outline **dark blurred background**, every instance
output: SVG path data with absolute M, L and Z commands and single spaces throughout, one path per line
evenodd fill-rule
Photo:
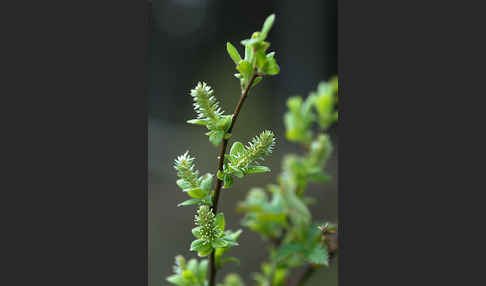
M 196 157 L 196 164 L 201 173 L 216 172 L 218 149 L 210 144 L 204 127 L 186 124 L 187 120 L 195 117 L 189 92 L 198 81 L 204 81 L 211 85 L 227 114 L 231 114 L 240 94 L 239 82 L 233 75 L 236 71 L 232 61 L 226 52 L 226 42 L 230 41 L 244 54 L 240 40 L 250 37 L 251 33 L 260 29 L 266 17 L 272 13 L 276 13 L 276 21 L 267 39 L 271 44 L 269 51 L 276 51 L 275 57 L 281 68 L 280 75 L 265 78 L 251 93 L 243 108 L 233 133 L 236 140 L 246 142 L 265 129 L 272 129 L 278 138 L 275 153 L 264 162 L 272 169 L 272 173 L 252 175 L 244 180 L 236 180 L 232 188 L 222 192 L 219 205 L 226 218 L 228 227 L 235 230 L 239 228 L 242 215 L 235 212 L 236 203 L 244 198 L 249 188 L 275 182 L 283 155 L 290 152 L 301 152 L 297 146 L 286 141 L 283 120 L 286 98 L 295 95 L 307 96 L 309 92 L 316 89 L 318 82 L 337 74 L 337 39 L 336 0 L 306 1 L 278 1 L 154 0 L 147 5 L 150 10 L 149 75 L 148 163 L 149 183 L 149 286 L 169 285 L 164 278 L 171 274 L 175 255 L 181 254 L 188 258 L 196 257 L 197 253 L 189 251 L 195 208 L 175 206 L 187 198 L 175 184 L 176 174 L 172 166 L 174 158 L 188 150 Z M 267 256 L 266 243 L 256 234 L 246 228 L 239 240 L 240 246 L 233 248 L 230 253 L 241 259 L 241 265 L 227 263 L 222 271 L 217 274 L 219 282 L 227 272 L 237 272 L 243 277 L 247 285 L 253 285 L 251 273 L 259 270 L 259 265 Z M 335 127 L 330 131 L 335 148 L 334 154 L 327 167 L 327 171 L 333 176 L 333 181 L 322 185 L 311 185 L 306 193 L 317 198 L 319 203 L 310 207 L 316 221 L 330 220 L 337 223 L 337 131 Z M 309 281 L 308 285 L 337 285 L 336 265 L 319 271 Z

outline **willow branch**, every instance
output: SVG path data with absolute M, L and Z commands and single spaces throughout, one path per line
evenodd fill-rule
M 260 73 L 254 72 L 249 81 L 248 84 L 241 94 L 240 99 L 234 111 L 232 118 L 231 124 L 228 130 L 225 135 L 231 133 L 236 122 L 241 109 L 248 95 L 250 89 L 254 81 L 258 76 L 263 76 Z M 210 256 L 209 282 L 209 286 L 214 286 L 215 284 L 216 271 L 215 258 L 215 251 L 213 250 Z M 222 185 L 223 181 L 218 178 L 214 192 L 214 196 L 212 206 L 214 215 L 217 211 L 220 192 Z M 221 150 L 218 159 L 218 171 L 223 171 L 224 157 L 228 143 L 229 139 L 224 138 L 222 143 Z

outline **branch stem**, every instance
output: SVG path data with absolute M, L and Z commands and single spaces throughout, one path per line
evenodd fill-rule
M 248 84 L 243 91 L 240 97 L 240 99 L 234 111 L 232 118 L 231 124 L 228 130 L 225 135 L 231 133 L 235 124 L 243 104 L 247 97 L 250 89 L 254 81 L 257 77 L 262 75 L 256 72 L 254 72 L 249 81 Z M 209 286 L 215 286 L 216 271 L 217 271 L 215 263 L 215 251 L 214 249 L 210 255 L 210 259 L 209 261 L 210 265 L 209 272 Z M 213 204 L 212 205 L 213 213 L 216 214 L 217 210 L 220 192 L 222 185 L 223 181 L 217 178 L 216 186 L 214 192 Z M 218 159 L 218 171 L 223 171 L 224 157 L 228 143 L 229 139 L 223 139 L 220 153 Z

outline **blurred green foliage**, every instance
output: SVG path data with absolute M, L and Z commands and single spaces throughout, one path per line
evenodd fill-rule
M 289 98 L 287 102 L 288 110 L 284 118 L 286 129 L 286 136 L 289 141 L 299 143 L 306 152 L 304 155 L 288 154 L 283 158 L 282 171 L 278 178 L 278 184 L 268 185 L 266 189 L 262 188 L 251 189 L 247 196 L 245 201 L 239 203 L 238 210 L 246 214 L 241 224 L 260 234 L 263 239 L 273 241 L 268 260 L 262 266 L 262 271 L 253 275 L 259 286 L 281 285 L 286 279 L 292 268 L 299 267 L 307 264 L 311 267 L 329 266 L 330 251 L 335 252 L 336 248 L 330 249 L 330 240 L 326 238 L 326 234 L 318 228 L 319 224 L 312 222 L 312 216 L 307 206 L 315 201 L 305 195 L 306 186 L 310 183 L 321 183 L 329 180 L 330 176 L 325 173 L 324 169 L 333 149 L 327 130 L 337 119 L 337 78 L 333 78 L 328 82 L 319 83 L 317 90 L 304 99 L 299 96 Z M 331 229 L 335 232 L 335 226 L 331 224 Z M 318 130 L 314 130 L 313 126 L 317 124 Z M 328 226 L 325 231 L 330 231 Z

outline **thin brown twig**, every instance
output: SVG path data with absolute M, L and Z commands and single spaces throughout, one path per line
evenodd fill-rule
M 241 94 L 240 99 L 234 111 L 232 118 L 231 124 L 226 134 L 231 134 L 234 126 L 244 102 L 248 95 L 250 89 L 254 81 L 258 76 L 263 76 L 260 73 L 254 72 L 249 81 L 248 84 Z M 210 255 L 210 259 L 209 261 L 210 265 L 209 272 L 209 286 L 215 286 L 216 271 L 217 271 L 215 263 L 215 253 L 214 249 Z M 218 178 L 214 192 L 213 207 L 213 213 L 216 214 L 218 205 L 219 196 L 223 181 Z M 224 157 L 229 139 L 223 139 L 220 153 L 218 159 L 218 171 L 223 171 Z

